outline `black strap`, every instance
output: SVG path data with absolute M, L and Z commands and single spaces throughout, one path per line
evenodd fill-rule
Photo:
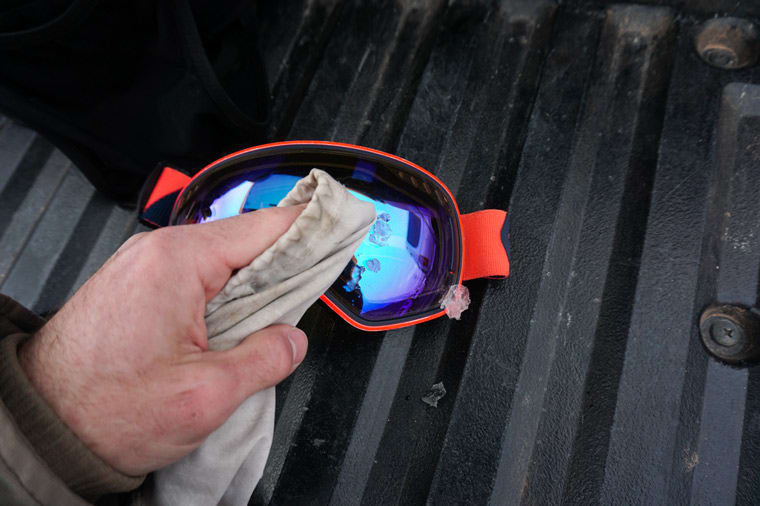
M 221 84 L 214 69 L 209 61 L 199 33 L 192 9 L 187 0 L 174 0 L 173 2 L 180 31 L 183 38 L 188 62 L 195 71 L 210 97 L 217 106 L 233 124 L 254 134 L 259 136 L 261 128 L 267 125 L 270 120 L 271 109 L 268 93 L 266 97 L 264 111 L 256 111 L 256 115 L 262 117 L 255 119 L 243 112 L 230 97 Z M 260 71 L 264 72 L 262 64 L 256 64 Z

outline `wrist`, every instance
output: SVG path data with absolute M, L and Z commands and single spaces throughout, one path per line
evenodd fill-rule
M 64 356 L 52 348 L 55 341 L 47 338 L 50 323 L 41 329 L 35 334 L 20 344 L 18 350 L 18 361 L 21 369 L 29 382 L 36 392 L 46 403 L 60 420 L 73 432 L 81 438 L 67 412 L 77 410 L 64 410 L 66 403 L 61 401 L 65 398 L 72 398 L 65 393 L 68 383 L 56 377 L 58 370 L 64 366 Z M 49 363 L 49 359 L 54 356 L 56 357 L 55 363 Z
M 89 431 L 95 414 L 88 412 L 87 395 L 81 387 L 89 381 L 87 368 L 72 366 L 71 361 L 75 364 L 77 359 L 65 345 L 65 339 L 71 339 L 75 337 L 70 336 L 64 337 L 56 326 L 56 320 L 51 320 L 36 333 L 20 345 L 18 351 L 19 366 L 34 390 L 60 421 L 89 451 L 109 465 L 109 461 L 102 453 L 103 448 Z
M 138 487 L 144 477 L 128 476 L 114 469 L 89 449 L 85 444 L 67 425 L 42 395 L 36 384 L 47 385 L 50 379 L 41 363 L 34 358 L 39 341 L 21 334 L 16 334 L 0 340 L 0 400 L 16 422 L 19 430 L 39 457 L 56 476 L 75 492 L 85 497 L 93 498 L 105 493 L 128 491 Z M 34 384 L 27 370 L 37 379 Z M 26 366 L 20 364 L 23 355 Z

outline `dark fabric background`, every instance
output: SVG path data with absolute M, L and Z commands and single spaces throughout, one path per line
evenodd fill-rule
M 99 190 L 126 203 L 134 199 L 146 175 L 160 162 L 169 162 L 192 172 L 230 151 L 262 142 L 269 117 L 269 96 L 263 66 L 257 51 L 253 23 L 256 3 L 238 0 L 117 0 L 33 1 L 7 0 L 0 2 L 0 111 L 40 131 L 69 156 Z

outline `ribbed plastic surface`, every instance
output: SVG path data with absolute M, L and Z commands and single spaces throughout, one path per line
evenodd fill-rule
M 323 306 L 312 307 L 301 325 L 310 337 L 309 355 L 295 374 L 278 388 L 276 438 L 265 474 L 252 499 L 252 504 L 756 504 L 760 502 L 760 368 L 730 368 L 706 356 L 696 326 L 702 309 L 714 301 L 751 305 L 757 303 L 760 265 L 760 67 L 728 72 L 704 64 L 693 47 L 699 23 L 712 17 L 702 3 L 687 13 L 656 6 L 555 4 L 549 1 L 370 1 L 288 0 L 259 3 L 260 36 L 274 97 L 273 139 L 328 139 L 389 150 L 428 168 L 451 187 L 464 213 L 491 206 L 511 212 L 512 273 L 508 281 L 469 281 L 472 303 L 460 321 L 441 320 L 383 334 L 355 331 Z M 136 228 L 133 216 L 103 199 L 49 143 L 15 123 L 0 119 L 0 290 L 41 312 L 59 306 Z M 447 391 L 435 408 L 421 399 L 439 382 Z

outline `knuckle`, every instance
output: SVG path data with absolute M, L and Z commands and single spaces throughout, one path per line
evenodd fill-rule
M 176 398 L 175 411 L 177 417 L 178 425 L 185 430 L 193 431 L 204 435 L 212 431 L 220 425 L 223 421 L 225 413 L 220 413 L 219 404 L 219 396 L 215 388 L 208 384 L 199 384 L 180 393 Z
M 146 233 L 146 236 L 137 242 L 130 251 L 130 257 L 135 260 L 144 268 L 151 270 L 151 266 L 155 268 L 159 265 L 174 265 L 176 262 L 177 250 L 175 232 L 170 230 L 161 229 Z
M 170 246 L 172 239 L 173 231 L 166 229 L 159 229 L 148 233 L 138 244 L 140 245 L 148 251 L 159 251 L 164 250 Z
M 150 234 L 147 232 L 140 232 L 133 235 L 128 238 L 122 245 L 119 249 L 123 251 L 130 248 Z

